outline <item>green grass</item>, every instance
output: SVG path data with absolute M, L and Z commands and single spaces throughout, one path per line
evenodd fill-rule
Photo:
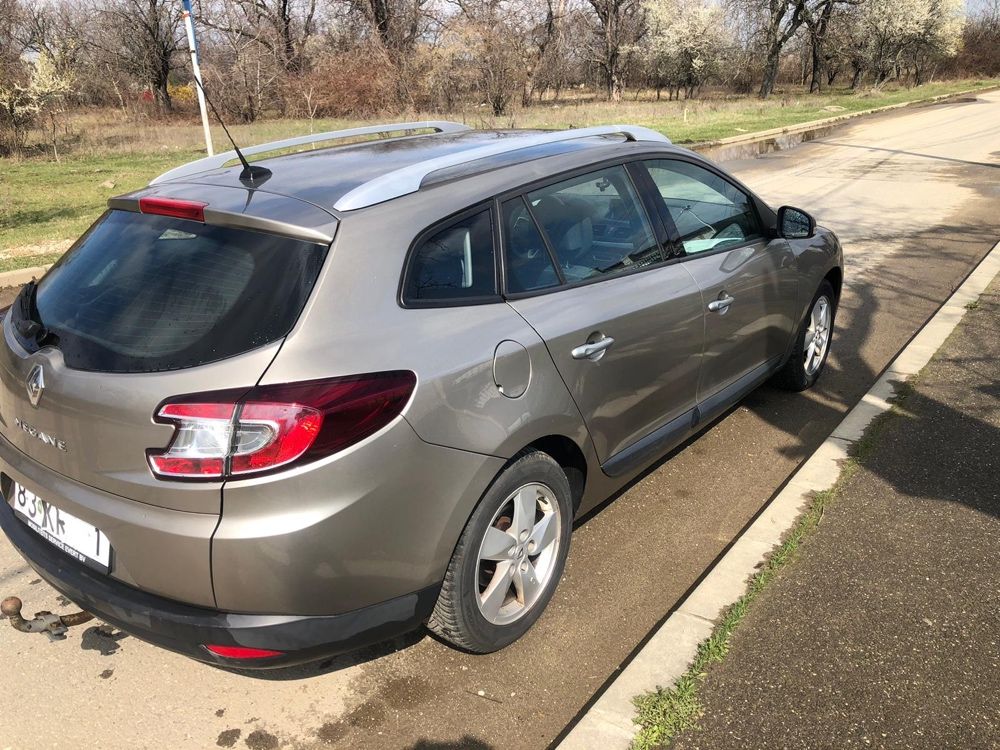
M 17 161 L 5 159 L 0 167 L 0 249 L 71 239 L 83 232 L 103 210 L 109 197 L 142 187 L 156 174 L 183 161 L 199 157 L 195 151 L 183 153 L 159 154 L 155 153 L 121 154 L 65 158 L 59 163 L 34 159 Z M 110 181 L 115 187 L 105 187 Z
M 133 121 L 114 111 L 87 111 L 67 114 L 60 134 L 62 161 L 54 162 L 40 143 L 32 144 L 40 155 L 21 159 L 0 159 L 0 269 L 5 270 L 50 262 L 104 210 L 108 198 L 144 186 L 151 178 L 169 168 L 204 155 L 201 127 L 191 113 L 175 119 Z M 998 84 L 997 80 L 965 80 L 925 85 L 917 88 L 859 92 L 839 91 L 817 96 L 798 91 L 781 93 L 764 102 L 751 98 L 710 98 L 670 102 L 653 100 L 649 93 L 637 101 L 629 99 L 617 105 L 581 98 L 558 102 L 545 102 L 500 119 L 484 115 L 481 107 L 458 113 L 419 113 L 386 119 L 456 119 L 478 127 L 528 127 L 561 128 L 615 122 L 632 122 L 663 131 L 678 143 L 690 143 L 801 123 L 813 120 Z M 355 120 L 296 120 L 284 119 L 233 126 L 234 135 L 241 143 L 256 143 L 309 132 L 329 130 L 360 124 Z M 216 148 L 226 145 L 220 129 L 214 128 Z
M 929 84 L 919 87 L 853 91 L 841 89 L 819 95 L 810 95 L 800 88 L 779 93 L 764 102 L 753 97 L 731 98 L 702 98 L 690 100 L 657 102 L 647 97 L 634 102 L 628 98 L 616 105 L 605 102 L 587 102 L 537 106 L 520 111 L 510 118 L 483 118 L 482 124 L 493 126 L 560 128 L 587 126 L 616 122 L 627 122 L 649 127 L 664 133 L 676 143 L 691 144 L 809 122 L 881 107 L 930 99 L 938 96 L 996 86 L 1000 79 L 965 79 Z
M 671 687 L 659 689 L 633 698 L 637 713 L 633 721 L 640 727 L 632 745 L 632 750 L 656 750 L 667 747 L 682 732 L 696 727 L 703 710 L 698 694 L 709 669 L 722 661 L 729 651 L 733 634 L 744 620 L 754 602 L 786 566 L 793 561 L 801 545 L 819 527 L 826 509 L 834 502 L 845 485 L 870 458 L 888 421 L 903 413 L 903 404 L 913 391 L 915 378 L 897 385 L 892 409 L 878 416 L 869 426 L 862 437 L 852 447 L 836 483 L 828 490 L 814 494 L 807 510 L 765 564 L 751 579 L 747 592 L 730 607 L 709 638 L 700 644 L 692 665 Z
M 4 257 L 0 257 L 0 272 L 4 272 L 39 266 L 46 266 L 52 264 L 62 256 L 61 252 L 53 253 L 39 253 L 28 256 Z

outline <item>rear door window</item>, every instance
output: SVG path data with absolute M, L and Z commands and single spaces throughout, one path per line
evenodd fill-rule
M 273 342 L 287 334 L 297 319 L 313 287 L 326 254 L 326 246 L 268 234 L 222 227 L 179 219 L 114 210 L 106 214 L 39 282 L 36 294 L 37 318 L 48 334 L 44 342 L 59 346 L 70 368 L 108 372 L 148 372 L 186 368 L 230 357 Z
M 532 212 L 542 228 L 567 283 L 574 283 L 602 276 L 613 275 L 660 263 L 665 259 L 631 180 L 623 166 L 613 166 L 535 190 L 526 196 Z
M 548 249 L 522 197 L 517 197 L 504 203 L 502 209 L 506 251 L 507 291 L 513 293 L 527 292 L 557 286 L 561 282 Z

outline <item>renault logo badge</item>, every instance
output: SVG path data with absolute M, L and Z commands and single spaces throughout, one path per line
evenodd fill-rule
M 36 364 L 31 370 L 26 380 L 26 389 L 30 402 L 33 407 L 37 407 L 45 387 L 43 369 L 40 364 Z

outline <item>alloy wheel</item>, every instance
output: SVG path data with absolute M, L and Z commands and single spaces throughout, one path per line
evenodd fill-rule
M 507 625 L 521 618 L 534 606 L 548 586 L 558 559 L 562 522 L 559 505 L 552 490 L 542 483 L 528 483 L 512 492 L 497 510 L 480 545 L 477 562 L 478 583 L 477 602 L 480 612 L 487 621 L 495 625 Z
M 810 316 L 810 322 L 805 334 L 804 361 L 804 368 L 807 375 L 811 377 L 816 374 L 822 365 L 829 345 L 831 329 L 832 307 L 831 302 L 825 295 L 821 295 L 814 303 Z

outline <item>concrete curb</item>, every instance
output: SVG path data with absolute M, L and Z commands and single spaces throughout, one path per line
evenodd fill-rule
M 851 444 L 859 439 L 873 419 L 890 408 L 896 384 L 908 380 L 925 366 L 963 318 L 968 303 L 978 298 L 1000 272 L 1000 243 L 996 244 L 940 309 L 895 358 L 872 387 L 819 448 L 797 471 L 696 587 L 667 618 L 653 636 L 558 745 L 558 750 L 626 750 L 635 735 L 633 697 L 661 686 L 670 686 L 686 672 L 696 655 L 698 645 L 711 634 L 720 615 L 746 591 L 748 580 L 794 525 L 814 493 L 830 489 L 837 480 Z
M 18 286 L 22 285 L 32 280 L 32 278 L 39 278 L 51 267 L 47 265 L 14 270 L 0 273 L 0 288 L 4 288 Z
M 707 141 L 699 142 L 684 146 L 695 151 L 711 150 L 723 147 L 752 143 L 772 139 L 778 136 L 788 135 L 831 126 L 862 117 L 905 108 L 935 103 L 958 97 L 990 92 L 1000 89 L 1000 86 L 990 86 L 982 88 L 973 89 L 879 107 L 786 126 Z

